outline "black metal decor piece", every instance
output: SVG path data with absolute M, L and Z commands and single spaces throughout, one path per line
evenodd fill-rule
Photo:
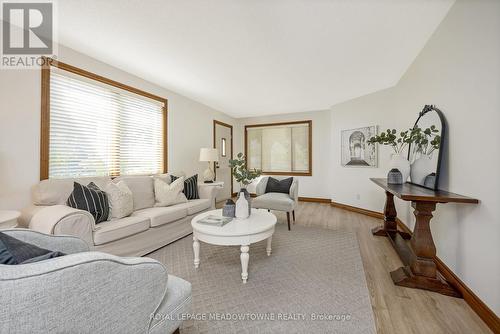
M 446 134 L 446 130 L 445 119 L 442 111 L 433 105 L 425 105 L 419 115 L 414 125 L 413 129 L 415 129 L 424 116 L 428 115 L 428 113 L 434 111 L 439 118 L 441 124 L 440 135 L 441 137 L 440 146 L 438 150 L 438 156 L 436 168 L 434 173 L 429 174 L 430 179 L 423 183 L 418 183 L 411 180 L 409 183 L 415 184 L 426 188 L 436 190 L 439 186 L 439 180 L 442 158 L 443 150 L 443 146 L 445 142 Z M 410 142 L 408 149 L 408 159 L 411 164 L 412 152 L 412 145 Z M 413 169 L 413 163 L 412 166 Z

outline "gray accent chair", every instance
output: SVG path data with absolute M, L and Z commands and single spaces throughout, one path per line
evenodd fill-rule
M 182 314 L 190 313 L 191 301 L 191 283 L 167 274 L 166 268 L 159 262 L 153 259 L 136 257 L 124 258 L 100 252 L 89 252 L 89 247 L 85 241 L 72 236 L 56 236 L 23 229 L 12 229 L 2 231 L 11 236 L 44 248 L 69 254 L 64 256 L 29 264 L 17 265 L 0 265 L 0 333 L 18 334 L 23 333 L 159 333 L 163 334 L 177 332 L 182 322 Z
M 265 193 L 269 177 L 266 176 L 261 178 L 261 179 L 256 186 L 256 198 L 252 199 L 252 207 L 256 208 L 286 212 L 287 216 L 288 230 L 290 230 L 290 213 L 292 213 L 294 223 L 295 221 L 295 211 L 298 201 L 298 179 L 294 177 L 288 194 L 282 193 Z M 289 177 L 272 177 L 278 180 L 283 180 Z

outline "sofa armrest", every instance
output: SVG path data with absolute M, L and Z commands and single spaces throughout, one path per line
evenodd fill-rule
M 33 244 L 39 247 L 54 251 L 58 251 L 67 254 L 79 253 L 89 251 L 89 247 L 87 243 L 79 238 L 73 236 L 53 235 L 46 234 L 36 231 L 20 228 L 3 230 L 4 233 L 22 241 Z
M 93 216 L 87 211 L 76 209 L 63 205 L 54 205 L 52 206 L 48 206 L 37 212 L 32 218 L 29 225 L 29 228 L 36 231 L 48 234 L 63 235 L 70 235 L 75 236 L 83 240 L 91 247 L 94 247 L 92 230 L 95 230 L 95 222 Z
M 290 187 L 289 194 L 292 199 L 296 202 L 298 202 L 298 189 L 299 183 L 297 178 L 293 178 L 293 181 Z
M 20 216 L 17 221 L 17 227 L 22 228 L 29 228 L 29 225 L 31 220 L 35 214 L 41 210 L 42 210 L 48 206 L 34 205 L 30 205 L 21 209 Z
M 209 199 L 211 204 L 211 208 L 214 209 L 215 207 L 215 200 L 217 192 L 219 188 L 214 186 L 202 186 L 198 185 L 198 192 L 200 199 Z
M 168 276 L 165 267 L 160 263 L 150 258 L 122 258 L 100 252 L 87 252 L 68 255 L 35 263 L 14 266 L 0 265 L 0 290 L 0 304 L 9 311 L 8 320 L 0 322 L 0 333 L 47 333 L 51 332 L 68 333 L 147 333 L 151 322 L 151 316 L 158 309 L 166 293 Z M 95 305 L 99 305 L 99 309 L 96 313 Z
M 265 176 L 267 177 L 262 177 L 261 179 L 256 186 L 256 195 L 259 196 L 265 194 L 266 189 L 268 180 L 269 177 Z

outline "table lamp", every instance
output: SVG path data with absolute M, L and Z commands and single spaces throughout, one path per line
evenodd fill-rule
M 213 183 L 213 182 L 215 178 L 215 174 L 213 170 L 212 169 L 212 163 L 214 162 L 218 162 L 218 150 L 214 148 L 201 148 L 200 151 L 200 156 L 199 161 L 202 162 L 208 162 L 208 169 L 205 170 L 203 174 L 204 183 Z

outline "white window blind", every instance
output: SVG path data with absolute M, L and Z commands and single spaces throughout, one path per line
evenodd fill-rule
M 163 132 L 164 116 L 163 103 L 93 80 L 71 74 L 61 70 L 52 69 L 50 76 L 50 110 L 49 161 L 49 178 L 59 178 L 97 176 L 109 176 L 162 173 L 163 169 Z
M 279 125 L 268 125 L 260 127 L 251 126 L 246 128 L 247 148 L 247 163 L 249 168 L 261 169 L 265 173 L 310 173 L 310 145 L 309 140 L 310 122 L 305 123 L 299 123 Z

